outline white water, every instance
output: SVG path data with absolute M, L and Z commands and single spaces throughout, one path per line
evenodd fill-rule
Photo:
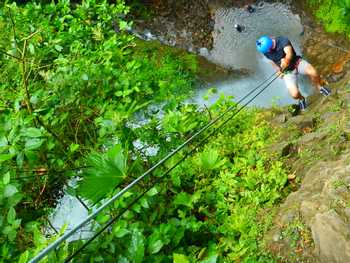
M 80 202 L 75 196 L 73 196 L 66 192 L 66 186 L 63 191 L 64 191 L 64 196 L 60 199 L 58 204 L 54 212 L 50 215 L 48 219 L 51 224 L 46 230 L 47 234 L 51 235 L 55 234 L 55 230 L 59 232 L 65 229 L 65 231 L 70 230 L 88 216 L 88 211 Z M 93 230 L 93 224 L 89 223 L 83 227 L 68 239 L 68 241 L 72 241 L 82 239 L 86 239 L 90 237 L 94 234 Z M 73 188 L 76 184 L 76 180 L 72 179 L 68 184 Z

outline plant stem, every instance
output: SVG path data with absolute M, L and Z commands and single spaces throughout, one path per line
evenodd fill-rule
M 1 49 L 0 48 L 0 53 L 1 53 L 10 57 L 14 58 L 18 60 L 22 60 L 18 57 L 13 55 L 8 53 L 9 52 L 4 51 Z

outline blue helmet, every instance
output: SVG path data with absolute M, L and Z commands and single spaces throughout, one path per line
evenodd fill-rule
M 273 42 L 271 38 L 267 36 L 261 36 L 256 42 L 256 46 L 258 51 L 263 53 L 267 53 L 273 46 Z

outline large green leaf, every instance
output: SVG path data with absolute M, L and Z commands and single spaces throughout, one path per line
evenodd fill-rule
M 32 127 L 30 128 L 29 128 L 22 130 L 21 135 L 27 137 L 35 138 L 43 136 L 42 135 L 42 134 L 41 130 L 37 128 Z
M 24 263 L 28 262 L 29 253 L 28 249 L 27 251 L 23 252 L 20 257 L 18 263 Z
M 201 263 L 216 263 L 218 259 L 218 255 L 214 254 L 215 255 L 212 255 L 205 259 L 200 262 Z
M 0 154 L 0 163 L 4 162 L 11 159 L 13 156 L 13 154 Z
M 11 207 L 8 212 L 7 217 L 7 221 L 10 225 L 11 224 L 15 221 L 16 217 L 16 212 L 14 208 L 12 207 Z
M 163 127 L 166 131 L 171 132 L 176 132 L 185 133 L 190 131 L 194 129 L 197 125 L 197 121 L 190 116 L 190 115 L 181 114 L 181 112 L 175 111 L 169 111 L 164 117 L 162 123 L 163 123 Z
M 148 253 L 153 254 L 155 254 L 159 252 L 164 245 L 164 243 L 161 238 L 159 231 L 156 231 L 149 236 L 147 240 L 148 242 L 148 247 L 147 249 Z
M 200 163 L 201 167 L 205 170 L 213 170 L 218 168 L 223 165 L 225 161 L 224 160 L 220 160 L 218 151 L 214 149 L 209 149 L 211 148 L 207 149 L 200 154 Z
M 190 195 L 185 192 L 180 192 L 182 193 L 177 194 L 173 203 L 176 205 L 181 205 L 186 206 L 192 208 L 192 200 Z
M 4 189 L 4 196 L 7 197 L 7 198 L 12 196 L 18 192 L 17 188 L 13 185 L 9 185 L 11 184 L 7 185 L 6 186 Z
M 33 150 L 37 149 L 41 146 L 44 141 L 43 139 L 36 138 L 32 138 L 28 140 L 27 140 L 25 144 L 25 145 L 26 150 Z
M 96 153 L 91 153 L 87 158 L 87 165 L 89 168 L 85 169 L 82 174 L 83 178 L 78 188 L 78 191 L 80 195 L 94 202 L 95 202 L 103 198 L 125 178 L 127 169 L 126 164 L 126 157 L 120 145 L 116 145 L 107 152 L 102 154 Z
M 135 229 L 133 232 L 131 241 L 128 249 L 129 257 L 132 261 L 133 262 L 138 263 L 143 261 L 145 249 L 144 244 L 144 239 L 145 239 L 143 235 L 140 231 Z

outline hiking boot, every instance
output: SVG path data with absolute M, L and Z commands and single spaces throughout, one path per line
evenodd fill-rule
M 320 93 L 324 96 L 326 97 L 330 95 L 331 94 L 331 90 L 329 88 L 325 87 L 321 87 L 320 89 Z
M 301 111 L 305 111 L 307 107 L 306 99 L 305 98 L 301 100 L 299 100 L 299 108 Z

